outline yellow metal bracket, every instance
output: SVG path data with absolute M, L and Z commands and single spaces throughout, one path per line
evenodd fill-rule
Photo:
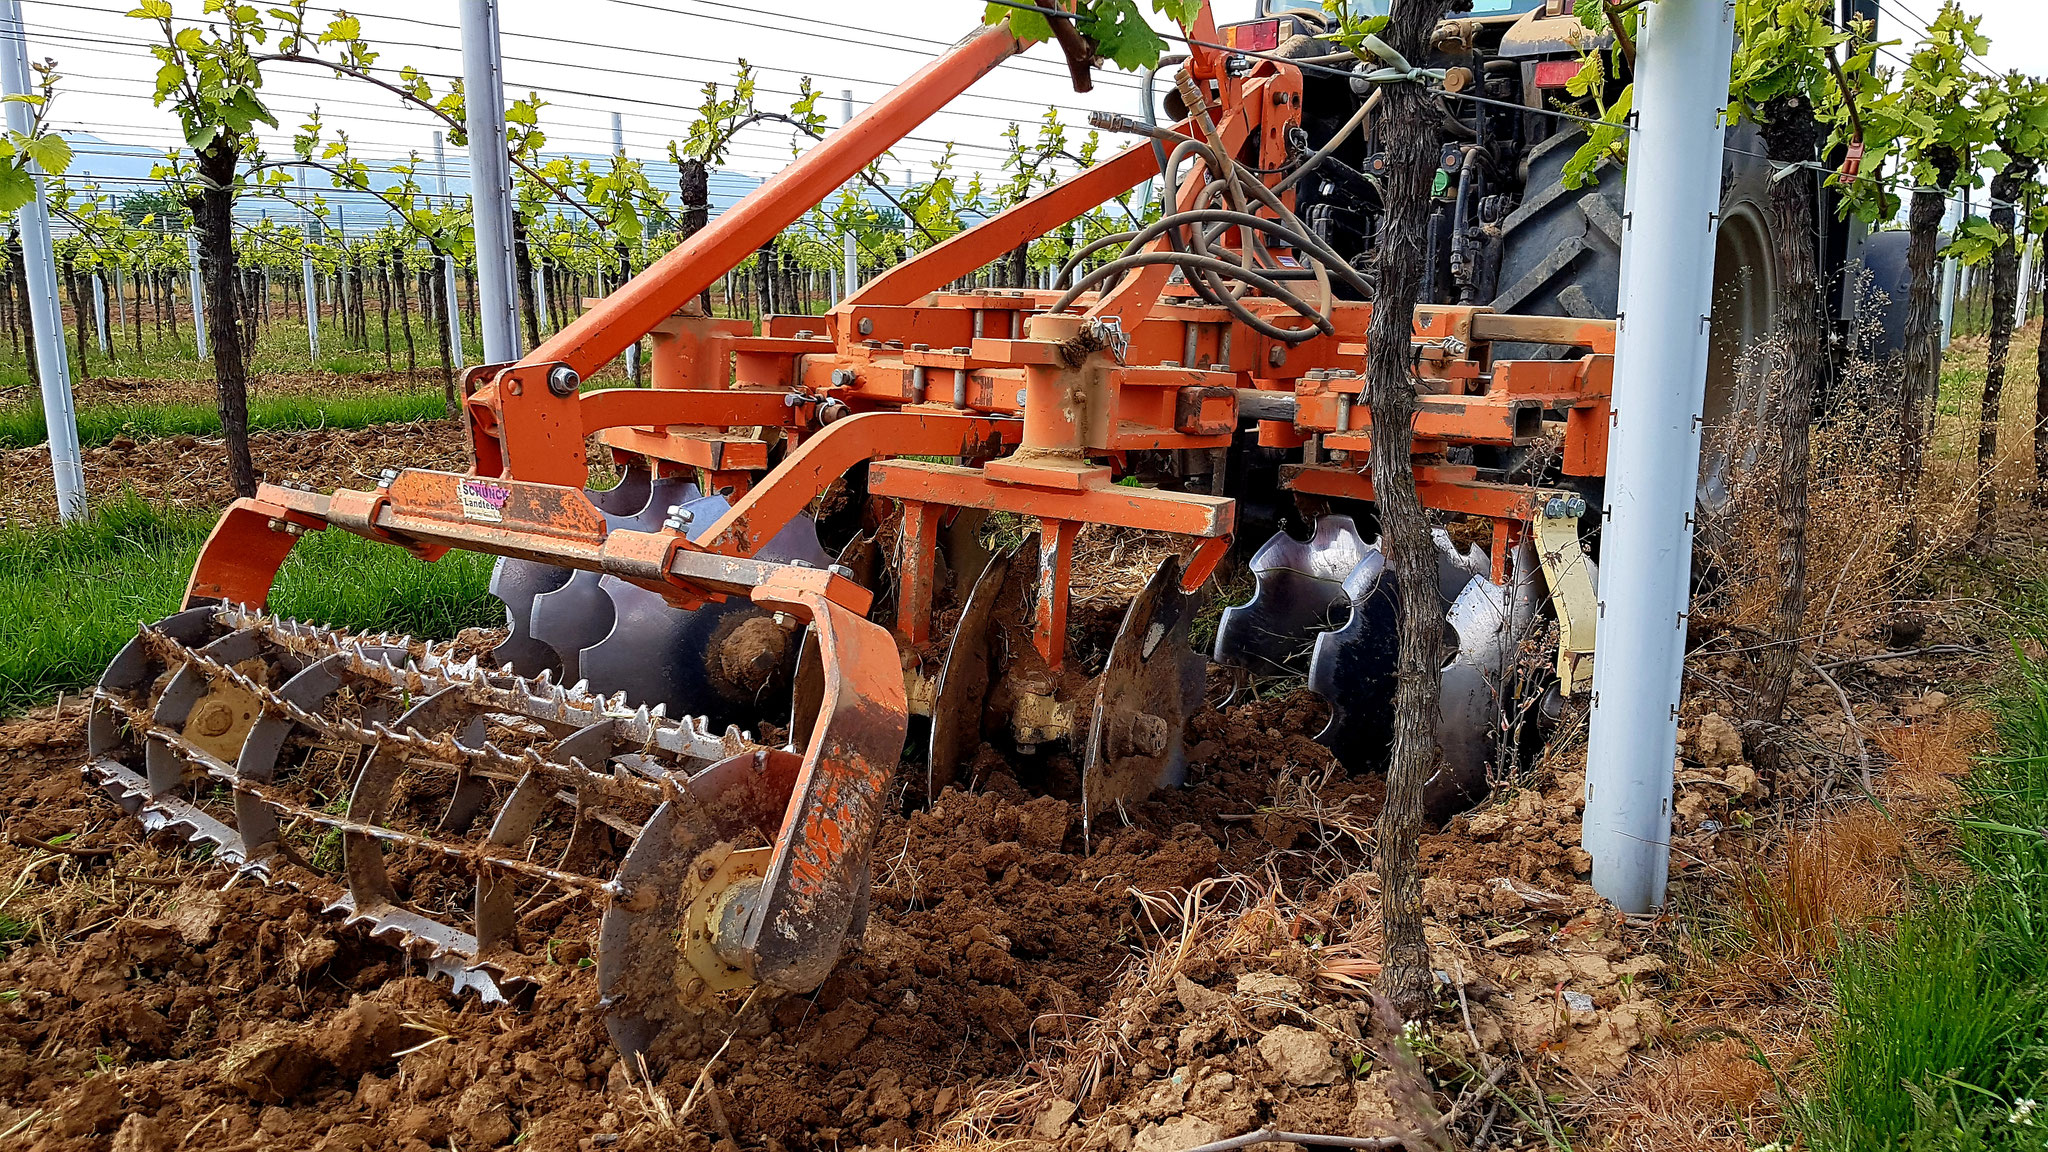
M 1567 696 L 1591 687 L 1598 609 L 1591 564 L 1580 548 L 1577 517 L 1538 515 L 1533 522 L 1538 554 L 1559 623 L 1558 677 Z

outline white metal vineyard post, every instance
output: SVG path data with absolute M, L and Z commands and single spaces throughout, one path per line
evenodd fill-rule
M 537 316 L 537 326 L 545 333 L 548 329 L 548 320 L 550 313 L 550 306 L 541 262 L 535 260 L 531 272 L 531 281 L 534 304 Z
M 304 213 L 304 246 L 302 250 L 302 295 L 308 332 L 309 352 L 314 368 L 318 368 L 320 353 L 317 277 L 311 251 L 314 240 L 315 218 L 305 193 L 306 181 L 305 170 L 301 167 L 296 174 Z
M 1944 351 L 1950 343 L 1957 278 L 1959 274 L 1959 264 L 1955 258 L 1949 257 L 1943 262 L 1940 302 L 1940 322 L 1941 344 Z
M 625 352 L 625 370 L 629 383 L 635 387 L 639 387 L 641 348 L 640 343 L 637 339 Z M 614 111 L 611 115 L 611 123 L 613 154 L 617 161 L 623 162 L 626 157 L 625 151 L 622 114 Z
M 479 312 L 485 364 L 507 364 L 519 358 L 511 219 L 511 183 L 503 104 L 503 71 L 496 0 L 461 0 L 460 9 L 473 229 L 476 241 Z
M 843 268 L 842 277 L 845 293 L 850 295 L 861 286 L 856 237 L 851 229 L 842 229 L 842 258 Z M 842 90 L 842 113 L 841 128 L 850 123 L 853 117 L 853 90 Z
M 1644 9 L 1635 76 L 1636 129 L 1630 144 L 1630 176 L 1625 193 L 1620 321 L 1614 379 L 1599 587 L 1598 646 L 1594 674 L 1582 843 L 1592 857 L 1593 887 L 1624 912 L 1641 913 L 1663 904 L 1669 867 L 1672 788 L 1709 330 L 1725 107 L 1733 42 L 1733 10 L 1728 0 L 1666 0 Z
M 200 266 L 199 250 L 195 234 L 187 231 L 185 237 L 189 266 L 189 281 L 198 359 L 205 360 L 210 355 L 205 319 L 205 307 Z
M 93 304 L 97 346 L 102 356 L 106 357 L 111 355 L 107 324 L 107 306 L 104 279 L 96 270 L 92 275 Z
M 86 509 L 81 458 L 62 318 L 58 296 L 54 251 L 40 170 L 29 164 L 35 193 L 18 213 L 41 396 L 50 446 L 51 463 L 60 519 L 68 521 L 84 516 Z M 18 0 L 0 0 L 0 91 L 11 97 L 33 95 L 23 18 Z M 5 103 L 5 122 L 11 131 L 24 134 L 32 131 L 34 116 L 29 103 L 11 99 Z
M 461 371 L 466 367 L 459 297 L 457 287 L 456 258 L 452 255 L 443 255 L 440 261 L 444 279 L 445 312 L 450 332 L 450 352 L 453 370 Z M 445 208 L 449 205 L 444 134 L 437 130 L 433 135 L 433 141 L 436 171 L 437 196 Z
M 2015 325 L 2023 325 L 2027 322 L 2031 297 L 2030 285 L 2032 277 L 2033 255 L 2034 250 L 2031 238 L 2022 231 L 2020 238 L 2021 256 L 2018 285 L 2018 296 Z

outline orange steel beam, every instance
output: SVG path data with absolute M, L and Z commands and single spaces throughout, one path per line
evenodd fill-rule
M 1426 508 L 1485 517 L 1527 522 L 1540 515 L 1549 498 L 1573 496 L 1570 492 L 1476 480 L 1476 468 L 1452 465 L 1423 465 L 1415 468 L 1418 495 Z M 1367 472 L 1334 466 L 1284 465 L 1281 470 L 1281 487 L 1304 494 L 1369 501 L 1374 499 L 1372 480 Z
M 942 504 L 904 501 L 898 568 L 898 605 L 897 636 L 911 646 L 921 646 L 930 640 L 937 530 L 941 516 L 946 510 Z
M 713 427 L 790 424 L 793 410 L 787 402 L 787 392 L 726 389 L 607 389 L 583 394 L 577 407 L 584 435 L 615 427 L 679 425 Z
M 871 465 L 869 472 L 869 493 L 922 504 L 973 508 L 1041 518 L 1166 532 L 1203 538 L 1228 537 L 1234 529 L 1234 502 L 1230 498 L 1111 484 L 1075 489 L 1039 488 L 990 480 L 981 469 L 896 459 Z
M 1004 255 L 1128 191 L 1158 171 L 1151 144 L 1145 143 L 1117 155 L 885 272 L 842 301 L 832 312 L 840 316 L 859 306 L 906 306 Z M 1186 123 L 1173 126 L 1178 131 L 1188 131 Z
M 1039 557 L 1038 593 L 1034 616 L 1034 644 L 1048 667 L 1058 669 L 1063 662 L 1066 640 L 1072 553 L 1083 523 L 1069 520 L 1044 520 L 1042 524 Z
M 839 420 L 804 441 L 705 532 L 696 550 L 750 557 L 829 486 L 856 463 L 885 456 L 904 455 L 985 457 L 1000 454 L 1004 442 L 1014 443 L 1022 428 L 1017 420 L 929 411 L 872 412 Z
M 584 377 L 592 374 L 819 203 L 832 190 L 855 178 L 864 168 L 1021 47 L 1006 27 L 987 27 L 975 33 L 880 98 L 846 126 L 827 137 L 588 312 L 581 315 L 521 361 L 526 364 L 564 363 Z

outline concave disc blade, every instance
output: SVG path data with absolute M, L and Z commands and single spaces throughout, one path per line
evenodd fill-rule
M 488 590 L 505 604 L 508 635 L 490 654 L 498 664 L 509 664 L 521 675 L 534 676 L 543 671 L 561 672 L 561 660 L 555 649 L 532 635 L 532 615 L 535 597 L 559 589 L 570 580 L 572 570 L 525 559 L 500 557 L 494 567 Z
M 661 595 L 610 575 L 597 582 L 611 609 L 605 632 L 588 640 L 577 661 L 579 675 L 601 694 L 624 692 L 633 703 L 666 705 L 670 714 L 704 715 L 715 731 L 730 725 L 752 728 L 764 716 L 779 716 L 785 707 L 798 641 L 753 603 L 737 596 L 689 610 L 672 607 Z M 800 515 L 755 553 L 761 558 L 780 562 L 801 561 L 816 567 L 829 563 L 811 519 Z M 724 495 L 714 494 L 685 501 L 685 536 L 695 540 L 731 508 Z
M 1213 651 L 1215 662 L 1261 673 L 1303 673 L 1307 669 L 1315 636 L 1336 627 L 1346 603 L 1343 581 L 1364 557 L 1367 547 L 1349 516 L 1328 516 L 1318 519 L 1314 536 L 1305 542 L 1280 531 L 1258 550 L 1249 564 L 1257 586 L 1251 601 L 1222 610 Z
M 1143 800 L 1157 790 L 1179 786 L 1185 779 L 1184 721 L 1202 702 L 1206 661 L 1189 647 L 1188 634 L 1200 597 L 1182 592 L 1180 558 L 1168 557 L 1127 610 L 1099 681 L 1084 758 L 1082 782 L 1084 821 L 1115 806 Z

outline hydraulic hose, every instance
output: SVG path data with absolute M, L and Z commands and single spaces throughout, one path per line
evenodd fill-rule
M 1251 269 L 1212 257 L 1188 253 L 1162 252 L 1139 252 L 1120 257 L 1092 270 L 1050 307 L 1050 312 L 1064 311 L 1083 292 L 1103 280 L 1137 266 L 1166 264 L 1194 268 L 1226 278 L 1244 280 L 1314 321 L 1313 327 L 1302 329 L 1281 328 L 1246 310 L 1238 318 L 1270 338 L 1298 344 L 1319 334 L 1332 335 L 1336 331 L 1328 317 L 1312 309 L 1308 303 L 1279 283 Z

